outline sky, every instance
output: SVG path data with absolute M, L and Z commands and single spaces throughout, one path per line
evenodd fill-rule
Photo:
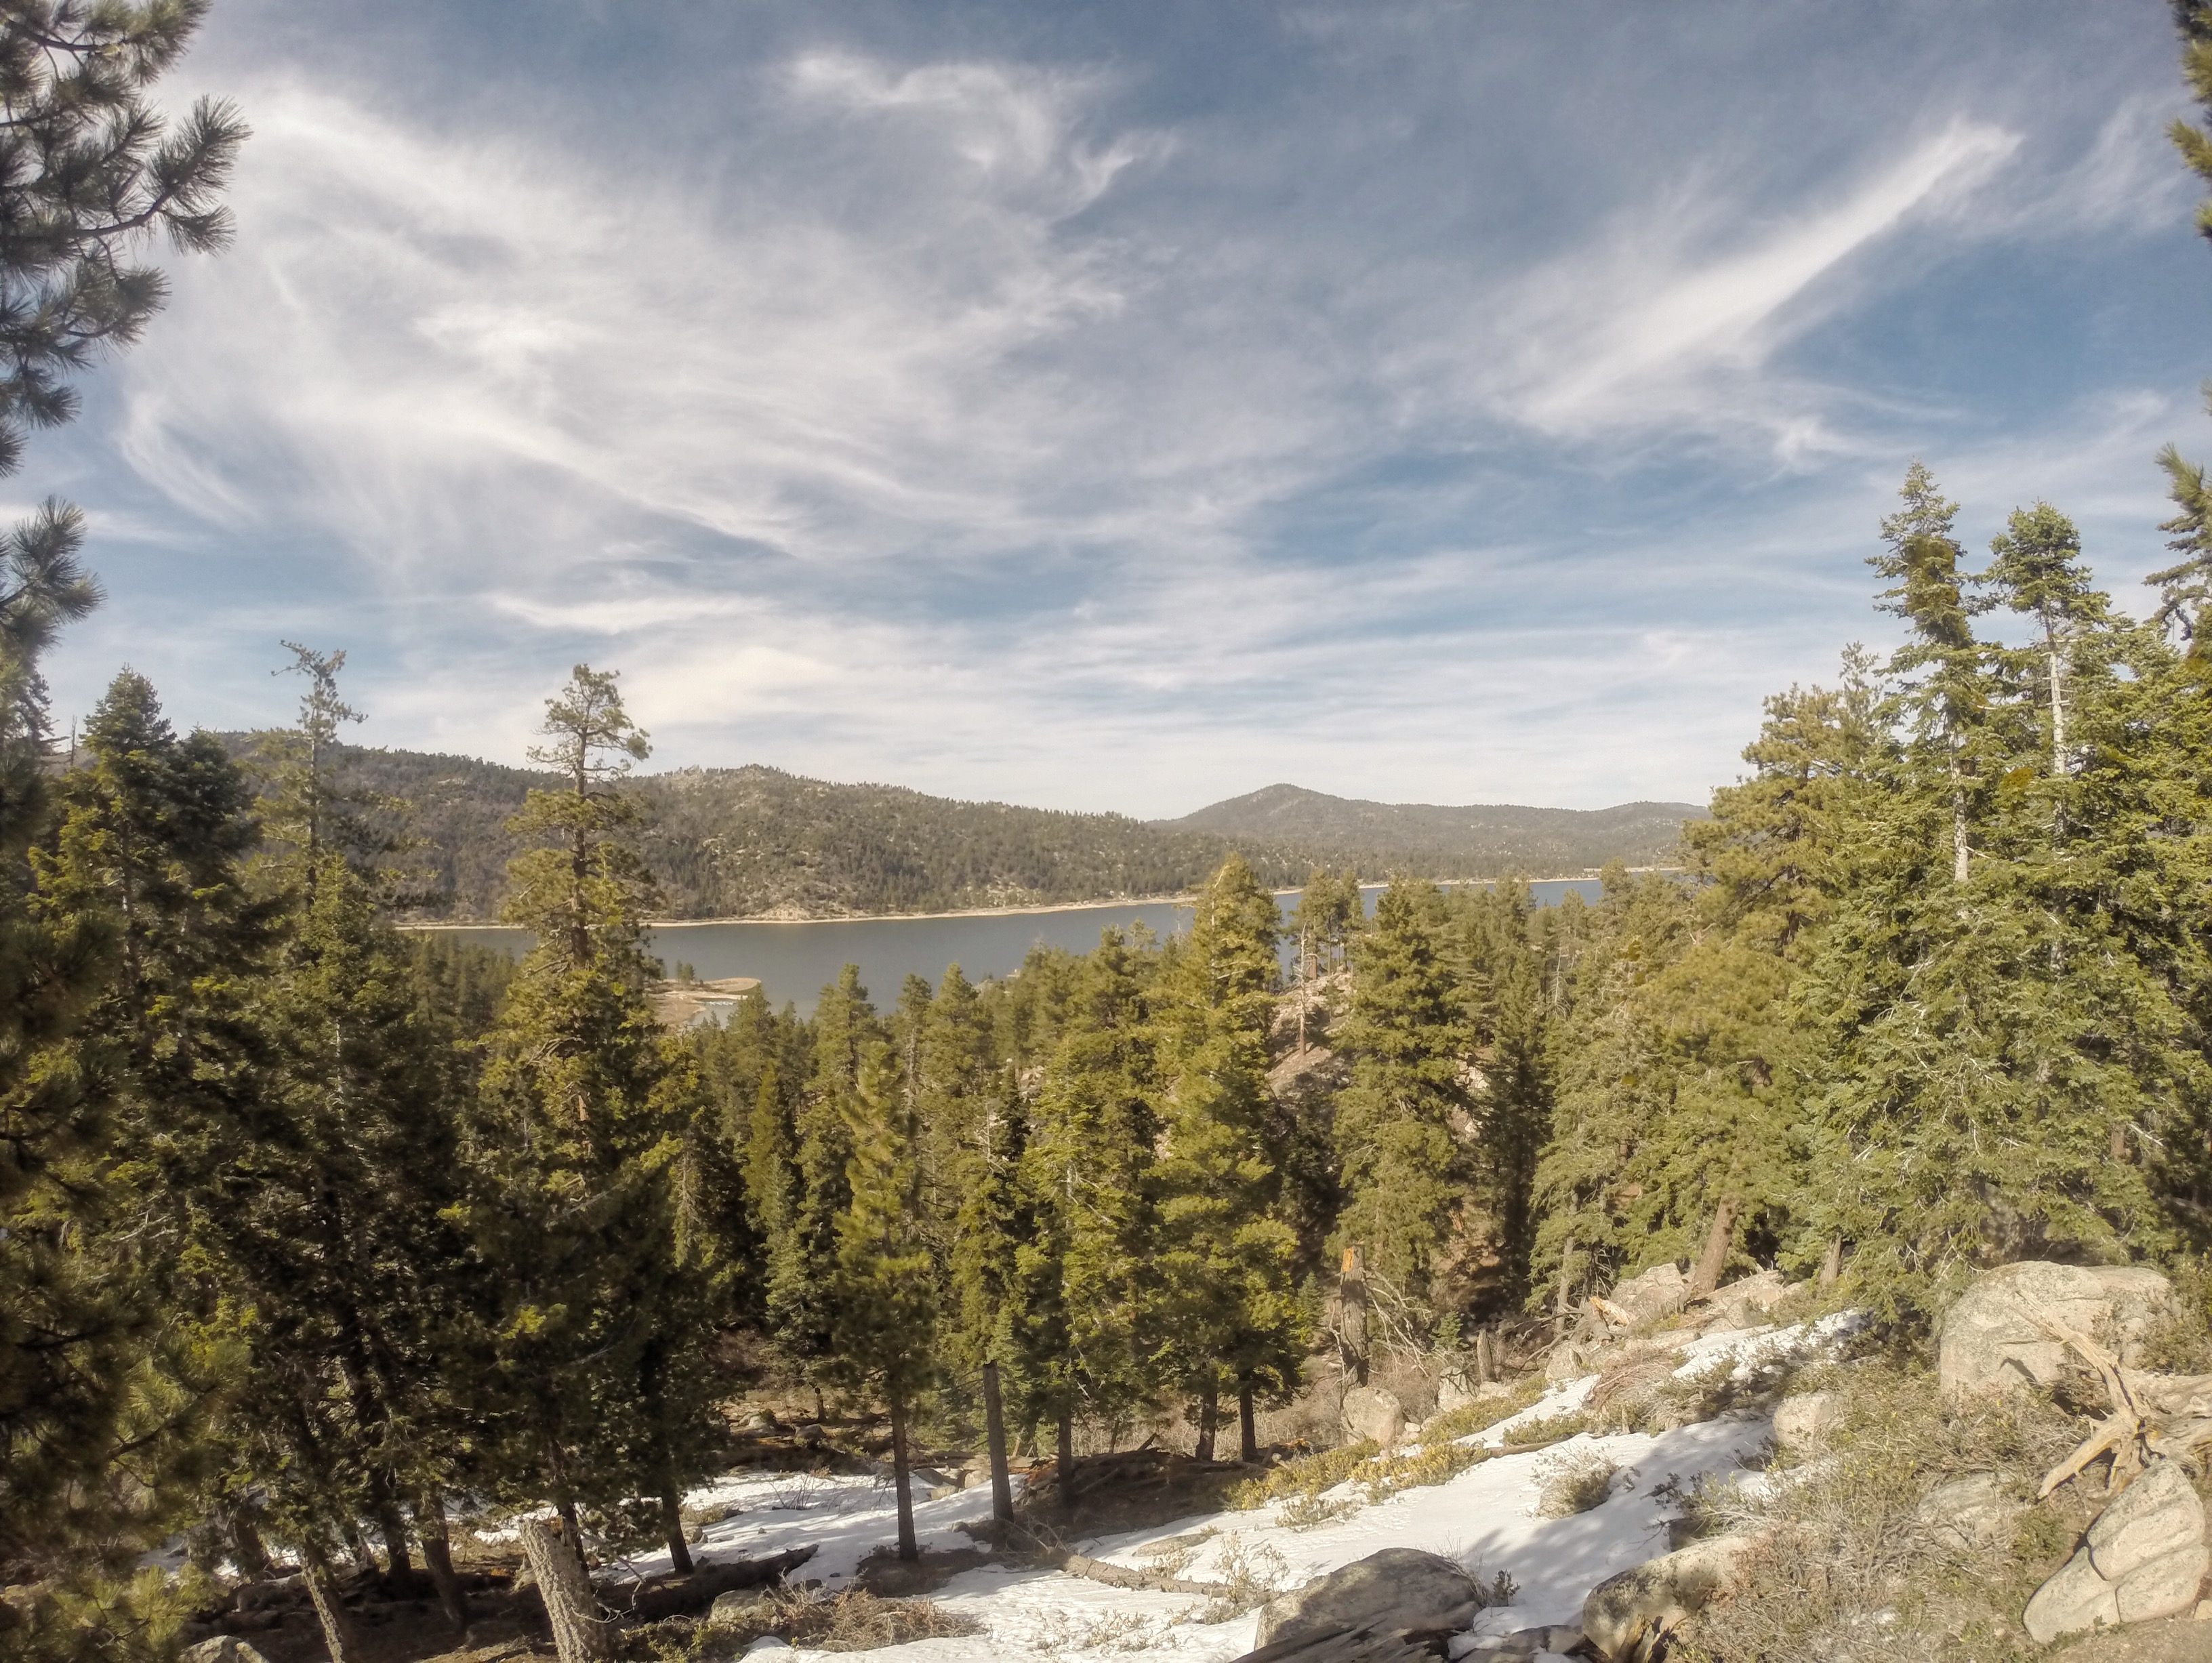
M 1281 780 L 1354 798 L 1594 807 L 1638 798 L 1698 801 L 1738 774 L 1765 694 L 1832 677 L 1845 642 L 1892 643 L 1865 561 L 1910 460 L 1931 467 L 1978 552 L 2015 506 L 2047 498 L 2078 519 L 2098 575 L 2132 609 L 2162 556 L 2160 445 L 2212 456 L 2212 249 L 2191 228 L 2196 190 L 2162 135 L 2185 105 L 2164 0 L 785 0 L 220 1 L 163 98 L 231 97 L 253 128 L 232 190 L 237 237 L 219 256 L 169 258 L 173 299 L 139 344 L 88 377 L 82 419 L 34 440 L 0 507 L 61 493 L 85 507 L 108 600 L 52 657 L 57 714 L 87 712 L 123 664 L 149 676 L 179 725 L 258 726 L 289 719 L 286 639 L 344 651 L 359 741 L 521 762 L 543 704 L 577 661 L 615 670 L 662 768 L 748 764 L 977 798 L 1167 817 Z

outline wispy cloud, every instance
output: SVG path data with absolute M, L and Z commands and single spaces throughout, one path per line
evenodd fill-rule
M 2000 10 L 1904 43 L 1820 9 L 1742 9 L 1723 39 L 1649 20 L 1594 63 L 1573 19 L 1431 5 L 1305 8 L 1280 30 L 1185 12 L 1131 19 L 877 13 L 826 2 L 769 41 L 685 14 L 723 60 L 641 46 L 618 119 L 559 83 L 510 100 L 464 93 L 497 54 L 459 45 L 449 97 L 414 88 L 412 64 L 232 41 L 236 93 L 252 117 L 232 252 L 178 268 L 175 306 L 125 362 L 70 462 L 106 515 L 116 609 L 71 640 L 67 697 L 130 655 L 217 720 L 281 705 L 252 653 L 279 632 L 350 645 L 382 737 L 514 755 L 546 688 L 576 656 L 621 665 L 669 761 L 745 761 L 991 795 L 1169 812 L 1276 777 L 1405 798 L 1692 796 L 1725 775 L 1763 689 L 1826 670 L 1834 640 L 1863 628 L 1863 544 L 1905 456 L 1923 452 L 1974 501 L 2074 492 L 2121 565 L 2155 514 L 2155 481 L 2129 462 L 2185 410 L 2198 366 L 2172 365 L 2171 286 L 2135 277 L 2189 195 L 2161 166 L 2162 59 L 2072 82 L 2077 14 L 2050 5 L 2002 37 L 2056 93 L 2036 106 L 1961 93 L 2021 80 L 1990 65 Z M 1841 29 L 1863 88 L 1808 142 L 1771 90 L 1792 76 L 1826 98 L 1809 41 Z M 1986 325 L 1944 282 L 1969 268 L 2024 321 L 1992 367 L 1930 352 Z M 2098 319 L 2020 252 L 2087 242 L 2095 252 Z M 2050 376 L 2038 352 L 2119 332 L 2132 355 Z M 544 30 L 591 44 L 586 10 L 546 5 Z M 1590 105 L 1644 139 L 1590 145 Z M 694 100 L 680 137 L 655 126 L 654 99 Z M 1942 314 L 1911 339 L 1892 332 L 1918 306 Z

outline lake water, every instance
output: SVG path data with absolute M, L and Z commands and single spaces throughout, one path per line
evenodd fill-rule
M 934 981 L 955 962 L 972 981 L 1001 976 L 1017 968 L 1034 944 L 1082 952 L 1096 948 L 1102 929 L 1140 922 L 1163 937 L 1189 927 L 1191 907 L 1164 903 L 1110 904 L 1047 911 L 857 920 L 662 925 L 649 933 L 648 948 L 672 970 L 681 962 L 702 979 L 746 976 L 760 979 L 769 999 L 811 1010 L 820 989 L 836 980 L 846 962 L 856 963 L 878 1008 L 887 1008 L 910 973 Z M 520 954 L 531 945 L 531 934 L 520 929 L 487 926 L 453 929 L 441 933 Z M 1599 879 L 1547 880 L 1530 886 L 1539 905 L 1556 905 L 1571 890 L 1594 902 L 1602 892 Z M 1279 897 L 1286 917 L 1297 902 L 1294 891 Z M 1364 891 L 1370 914 L 1382 886 Z

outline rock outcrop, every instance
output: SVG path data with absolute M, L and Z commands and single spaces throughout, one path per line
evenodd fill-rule
M 1689 1280 L 1672 1261 L 1659 1264 L 1615 1286 L 1608 1296 L 1609 1302 L 1626 1312 L 1636 1324 L 1651 1323 L 1683 1308 L 1689 1298 Z
M 1589 1643 L 1606 1663 L 1648 1663 L 1666 1636 L 1729 1587 L 1755 1538 L 1729 1535 L 1700 1541 L 1624 1571 L 1597 1585 L 1585 1599 L 1582 1626 Z
M 2066 1344 L 2035 1320 L 2039 1314 L 2085 1335 L 2110 1334 L 2123 1367 L 2140 1366 L 2142 1344 L 2154 1327 L 2174 1314 L 2172 1286 L 2162 1274 L 2147 1268 L 2076 1266 L 2027 1260 L 1993 1270 L 1976 1278 L 1943 1318 L 1940 1338 L 1939 1378 L 1942 1389 L 1953 1395 L 2051 1387 L 2063 1373 Z
M 1293 1658 L 1310 1645 L 1334 1651 L 1340 1642 L 1382 1643 L 1413 1635 L 1448 1635 L 1468 1628 L 1487 1603 L 1483 1589 L 1461 1564 L 1442 1556 L 1410 1549 L 1387 1549 L 1315 1579 L 1267 1603 L 1259 1616 L 1256 1656 Z
M 1387 1449 L 1395 1447 L 1402 1436 L 1407 1422 L 1401 1399 L 1387 1389 L 1371 1387 L 1353 1387 L 1344 1394 L 1340 1415 L 1347 1436 L 1353 1441 L 1367 1439 Z
M 2026 1608 L 2022 1624 L 2039 1644 L 2099 1626 L 2115 1626 L 2168 1616 L 2192 1608 L 2212 1557 L 2206 1544 L 2205 1508 L 2179 1461 L 2157 1461 L 2103 1510 L 2072 1559 L 2039 1589 Z

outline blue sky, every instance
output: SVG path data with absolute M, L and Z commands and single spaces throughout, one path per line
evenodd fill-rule
M 1168 816 L 1278 780 L 1386 799 L 1597 804 L 1704 794 L 1735 775 L 1765 693 L 1829 676 L 1845 640 L 1885 641 L 1863 561 L 1908 459 L 1929 462 L 1979 546 L 2014 505 L 2045 496 L 2079 519 L 2098 570 L 2129 604 L 2161 556 L 2160 444 L 2212 454 L 2198 385 L 2212 368 L 2212 252 L 2190 228 L 2193 188 L 2161 136 L 2183 101 L 2162 0 L 1713 0 L 1630 6 L 1574 0 L 1114 0 L 1113 4 L 562 0 L 223 0 L 169 89 L 235 97 L 255 129 L 235 182 L 235 246 L 173 266 L 175 299 L 142 344 L 91 378 L 81 422 L 35 440 L 12 495 L 65 492 L 88 508 L 110 604 L 54 655 L 58 713 L 86 710 L 120 663 L 149 674 L 179 720 L 232 727 L 285 719 L 280 637 L 346 648 L 362 740 L 520 760 L 541 701 L 578 659 L 617 669 L 665 766 L 752 762 L 974 798 Z

